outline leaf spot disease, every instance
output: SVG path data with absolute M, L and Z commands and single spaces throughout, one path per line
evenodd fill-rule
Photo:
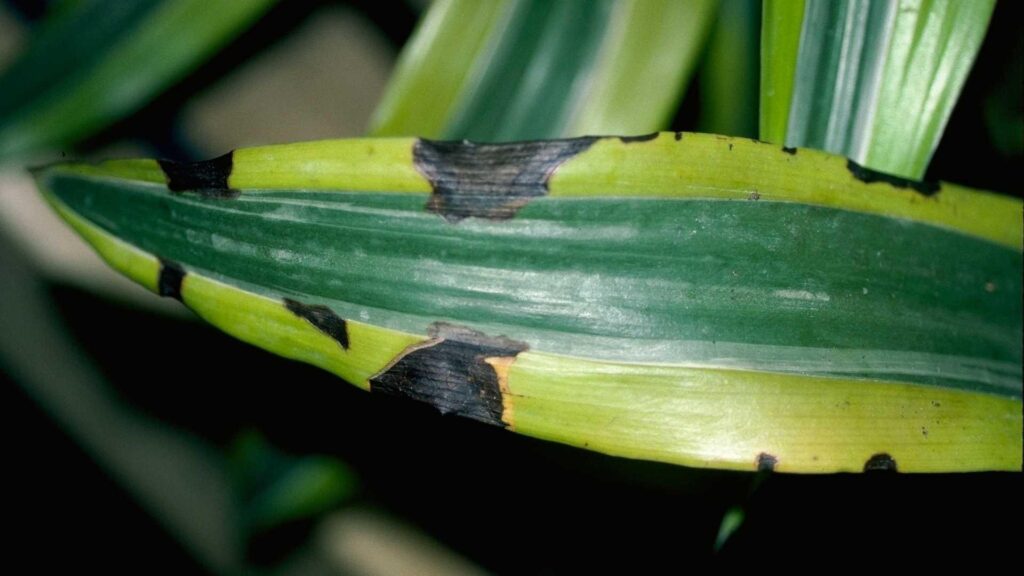
M 557 168 L 566 161 L 589 148 L 598 139 L 593 137 L 572 139 L 502 144 L 479 144 L 467 141 L 457 142 L 441 142 L 419 139 L 413 147 L 414 166 L 431 184 L 433 192 L 426 206 L 426 210 L 440 215 L 450 222 L 455 223 L 470 217 L 498 220 L 510 219 L 532 199 L 548 194 L 548 181 Z
M 158 162 L 165 175 L 168 188 L 175 193 L 193 192 L 205 197 L 221 199 L 230 199 L 235 198 L 241 193 L 229 187 L 228 183 L 233 167 L 233 152 L 228 153 L 213 159 L 195 162 L 179 162 L 168 160 L 159 160 Z
M 349 346 L 349 341 L 346 321 L 334 313 L 328 306 L 307 304 L 285 297 L 284 302 L 286 308 L 297 316 L 307 321 L 319 330 L 339 343 L 343 349 L 348 350 Z
M 864 466 L 864 472 L 897 472 L 897 463 L 888 453 L 879 453 L 878 454 L 872 455 L 866 462 Z
M 633 136 L 623 136 L 619 137 L 620 141 L 625 144 L 643 142 L 650 141 L 655 139 L 659 136 L 659 132 L 653 132 L 648 134 Z
M 763 452 L 758 455 L 756 463 L 756 467 L 759 472 L 769 472 L 774 471 L 778 461 L 777 457 L 768 453 Z
M 181 292 L 183 283 L 186 273 L 183 267 L 179 264 L 170 260 L 160 258 L 159 261 L 160 266 L 158 274 L 157 285 L 157 291 L 160 296 L 172 298 L 183 302 Z
M 411 399 L 429 404 L 443 414 L 453 414 L 500 426 L 511 425 L 503 416 L 505 409 L 499 367 L 507 368 L 519 353 L 529 348 L 526 344 L 500 336 L 492 337 L 469 328 L 445 323 L 434 323 L 429 330 L 430 340 L 409 347 L 378 374 L 370 378 L 370 391 Z

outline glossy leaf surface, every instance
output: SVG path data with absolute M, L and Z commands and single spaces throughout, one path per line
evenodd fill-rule
M 50 167 L 37 175 L 54 207 L 116 268 L 158 293 L 179 298 L 196 313 L 232 334 L 280 354 L 316 364 L 365 389 L 426 401 L 442 411 L 613 454 L 706 466 L 752 468 L 770 461 L 780 471 L 861 470 L 893 459 L 901 470 L 1019 469 L 1021 449 L 1021 261 L 1019 201 L 945 184 L 935 187 L 883 177 L 834 156 L 715 136 L 667 133 L 644 139 L 605 138 L 495 145 L 399 139 L 333 141 L 249 149 L 198 165 L 132 161 Z

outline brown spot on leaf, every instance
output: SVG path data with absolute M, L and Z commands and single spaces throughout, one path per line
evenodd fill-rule
M 770 472 L 774 470 L 778 462 L 777 458 L 773 455 L 764 452 L 758 455 L 756 465 L 758 471 L 765 472 Z
M 633 136 L 623 136 L 619 138 L 624 144 L 633 143 L 649 141 L 653 140 L 657 138 L 659 134 L 658 132 L 653 132 L 653 133 L 641 135 Z
M 328 306 L 306 304 L 286 297 L 283 302 L 288 310 L 307 321 L 319 330 L 339 343 L 343 349 L 348 349 L 349 343 L 346 321 L 334 313 Z
M 159 258 L 160 265 L 157 283 L 157 291 L 160 296 L 172 298 L 183 302 L 181 293 L 182 285 L 185 277 L 187 273 L 181 265 L 170 260 Z
M 507 371 L 517 355 L 529 348 L 526 344 L 500 336 L 492 337 L 469 328 L 436 322 L 429 330 L 430 340 L 409 347 L 381 372 L 370 378 L 370 391 L 412 399 L 430 404 L 443 414 L 453 414 L 500 426 L 512 425 L 504 400 L 507 391 Z
M 431 184 L 433 192 L 425 208 L 453 223 L 471 217 L 499 220 L 510 219 L 532 199 L 548 194 L 548 180 L 561 164 L 590 147 L 597 138 L 587 137 L 572 139 L 502 144 L 479 144 L 467 141 L 455 142 L 441 142 L 419 139 L 414 146 L 413 153 L 415 167 Z
M 865 472 L 897 472 L 897 463 L 888 453 L 879 453 L 870 457 L 865 464 L 864 469 Z
M 235 198 L 240 194 L 238 190 L 231 189 L 228 183 L 233 167 L 233 151 L 216 158 L 197 162 L 179 162 L 168 160 L 162 160 L 158 162 L 165 175 L 168 187 L 171 191 L 176 193 L 193 192 L 205 197 L 224 199 Z

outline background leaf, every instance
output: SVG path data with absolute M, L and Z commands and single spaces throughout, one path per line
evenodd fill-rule
M 519 0 L 485 3 L 468 0 L 449 0 L 435 4 L 403 54 L 399 67 L 370 133 L 378 136 L 411 135 L 448 139 L 465 138 L 480 141 L 526 140 L 597 133 L 642 133 L 666 127 L 691 72 L 713 16 L 716 0 L 677 2 L 670 0 L 598 0 L 584 3 Z
M 28 155 L 45 149 L 65 146 L 134 111 L 184 75 L 214 51 L 243 30 L 273 4 L 274 0 L 142 0 L 127 2 L 108 2 L 101 0 L 82 0 L 65 6 L 33 36 L 31 44 L 0 78 L 0 159 Z
M 873 169 L 914 179 L 922 178 L 982 41 L 995 1 L 959 2 L 944 0 L 846 0 L 831 2 L 811 0 L 805 4 L 783 142 L 789 147 L 814 147 L 847 156 Z M 778 142 L 794 53 L 792 49 L 795 25 L 799 17 L 797 5 L 768 3 L 765 13 L 763 43 L 762 138 Z
M 756 137 L 758 133 L 758 73 L 760 65 L 760 48 L 761 2 L 757 0 L 722 0 L 713 28 L 699 76 L 700 96 L 700 114 L 698 126 L 700 132 L 737 136 Z
M 760 80 L 761 84 L 760 105 L 760 140 L 781 144 L 785 141 L 793 90 L 804 10 L 804 0 L 765 0 L 763 4 L 762 21 Z

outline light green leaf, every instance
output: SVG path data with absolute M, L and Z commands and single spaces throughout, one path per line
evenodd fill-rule
M 799 50 L 796 59 L 784 139 L 785 145 L 812 147 L 842 154 L 876 170 L 914 179 L 922 178 L 983 39 L 995 1 L 959 2 L 951 0 L 864 0 L 810 1 L 800 15 L 795 4 L 768 2 L 764 21 L 762 95 L 762 138 L 779 142 L 787 82 L 794 64 L 792 49 L 794 24 L 802 17 Z
M 136 110 L 199 64 L 202 60 L 243 30 L 271 6 L 274 0 L 141 0 L 122 2 L 82 0 L 61 11 L 36 34 L 25 52 L 0 78 L 0 159 L 29 155 L 40 151 L 69 145 Z
M 584 3 L 513 0 L 480 3 L 470 0 L 449 0 L 433 5 L 401 57 L 400 65 L 377 114 L 371 133 L 378 136 L 411 135 L 491 141 L 521 140 L 595 133 L 642 133 L 666 127 L 693 68 L 717 2 L 713 0 L 678 2 L 670 0 L 596 0 Z
M 390 136 L 414 134 L 432 137 L 442 134 L 459 101 L 460 96 L 472 80 L 473 66 L 477 60 L 485 57 L 489 39 L 496 35 L 508 16 L 507 2 L 491 1 L 437 0 L 425 14 L 414 34 L 403 50 L 386 92 L 378 106 L 372 121 L 371 133 L 380 136 Z
M 781 144 L 785 142 L 797 62 L 804 11 L 804 0 L 765 0 L 763 5 L 762 22 L 760 80 L 761 86 L 760 109 L 760 138 L 765 141 Z
M 896 13 L 880 82 L 874 116 L 857 156 L 866 164 L 882 171 L 914 178 L 922 176 L 937 146 L 983 40 L 996 0 L 974 0 L 967 2 L 948 0 L 917 1 L 902 0 Z

